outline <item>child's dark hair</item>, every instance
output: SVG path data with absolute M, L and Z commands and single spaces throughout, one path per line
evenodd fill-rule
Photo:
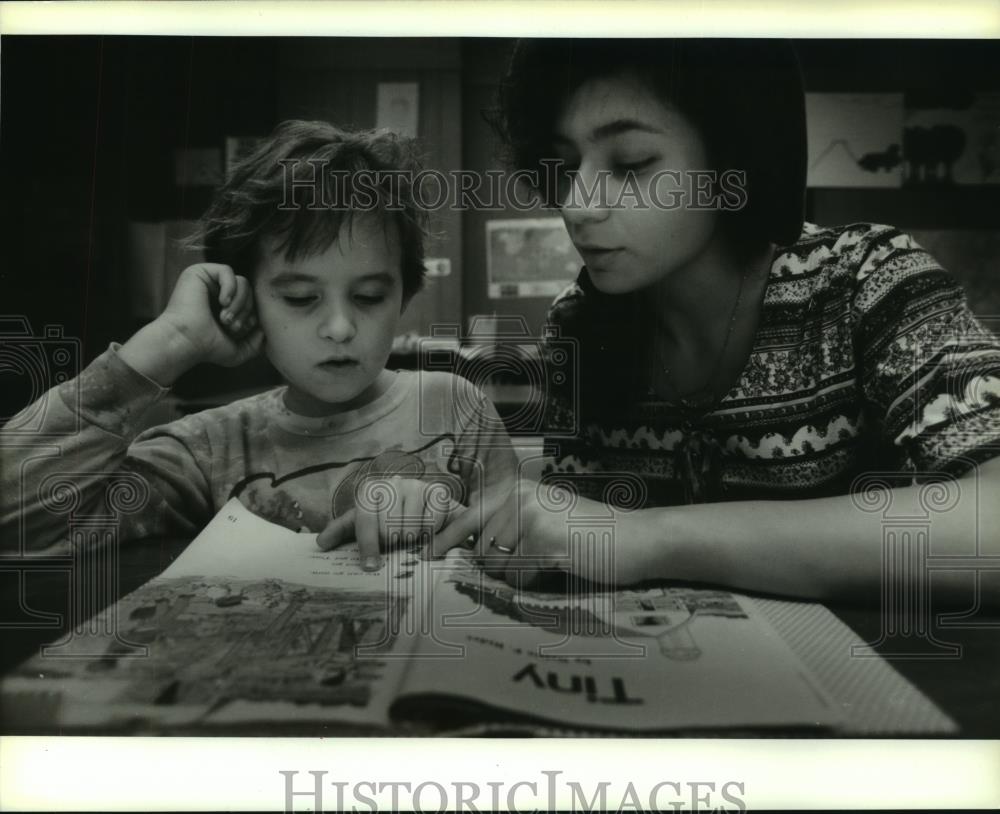
M 797 240 L 803 226 L 806 170 L 806 139 L 803 84 L 797 58 L 788 40 L 694 39 L 613 39 L 609 40 L 525 39 L 517 43 L 497 95 L 497 106 L 486 115 L 503 142 L 506 161 L 515 168 L 537 172 L 540 185 L 537 190 L 544 202 L 552 206 L 555 191 L 545 184 L 550 175 L 539 162 L 553 158 L 553 131 L 557 117 L 571 94 L 590 79 L 635 75 L 663 102 L 674 107 L 690 120 L 704 140 L 713 169 L 720 173 L 728 169 L 746 171 L 747 205 L 739 210 L 720 213 L 733 250 L 744 257 L 757 255 L 766 243 L 789 244 Z
M 424 279 L 424 241 L 426 234 L 426 214 L 414 198 L 412 185 L 421 168 L 411 140 L 386 131 L 346 131 L 326 122 L 293 120 L 282 122 L 254 152 L 238 162 L 210 205 L 188 243 L 204 249 L 207 261 L 228 264 L 245 277 L 251 275 L 258 262 L 262 238 L 277 237 L 280 249 L 290 261 L 326 250 L 336 241 L 344 224 L 350 228 L 354 216 L 369 211 L 381 217 L 386 227 L 395 222 L 400 239 L 403 298 L 405 302 L 422 287 Z

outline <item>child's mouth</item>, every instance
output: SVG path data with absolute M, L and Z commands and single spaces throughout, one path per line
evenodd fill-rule
M 358 364 L 356 360 L 348 359 L 331 359 L 320 363 L 319 366 L 329 370 L 341 370 L 355 366 Z

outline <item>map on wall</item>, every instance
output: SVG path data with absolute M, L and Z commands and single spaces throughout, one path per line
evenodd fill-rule
M 489 220 L 486 225 L 488 294 L 489 298 L 554 297 L 576 278 L 583 264 L 582 259 L 573 246 L 561 218 L 554 217 L 533 219 Z

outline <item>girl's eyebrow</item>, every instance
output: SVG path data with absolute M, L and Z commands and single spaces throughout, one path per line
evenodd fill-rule
M 627 118 L 621 118 L 604 123 L 595 128 L 590 135 L 591 140 L 597 141 L 613 137 L 629 131 L 636 131 L 664 135 L 665 131 L 646 122 L 639 120 Z M 556 133 L 553 140 L 558 144 L 572 144 L 572 139 L 560 133 Z

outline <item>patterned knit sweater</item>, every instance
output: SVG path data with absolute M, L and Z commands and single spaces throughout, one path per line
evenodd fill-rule
M 708 411 L 696 415 L 647 391 L 645 396 L 623 399 L 610 411 L 596 412 L 577 391 L 587 391 L 585 376 L 605 376 L 609 363 L 580 358 L 578 379 L 549 392 L 548 426 L 579 431 L 549 437 L 558 452 L 549 473 L 632 473 L 641 477 L 643 494 L 632 505 L 665 505 L 712 500 L 805 498 L 849 493 L 861 473 L 880 471 L 892 486 L 911 482 L 923 475 L 962 474 L 976 463 L 1000 455 L 1000 341 L 971 312 L 961 287 L 911 237 L 890 226 L 861 223 L 827 229 L 807 222 L 798 241 L 775 251 L 765 291 L 760 322 L 747 364 L 727 394 Z M 548 316 L 562 340 L 575 334 L 587 305 L 599 297 L 584 271 L 552 304 Z

